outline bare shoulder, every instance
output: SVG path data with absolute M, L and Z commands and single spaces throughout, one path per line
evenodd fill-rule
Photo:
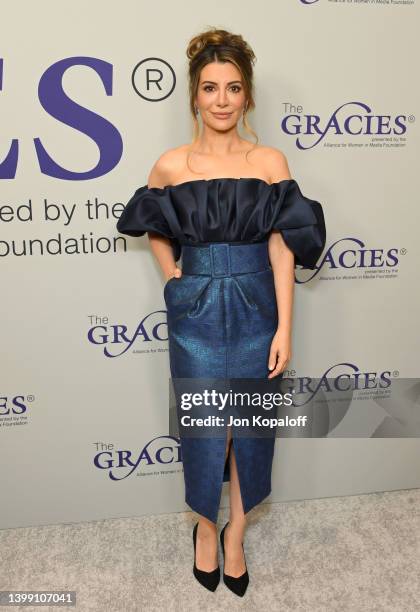
M 291 178 L 291 176 L 287 158 L 283 151 L 275 147 L 261 145 L 260 150 L 261 159 L 262 159 L 265 167 L 270 177 L 272 183 Z
M 181 146 L 169 149 L 162 153 L 153 165 L 148 178 L 148 188 L 157 187 L 162 188 L 168 185 L 172 184 L 173 179 L 181 170 L 185 163 L 186 149 L 186 145 L 181 145 Z

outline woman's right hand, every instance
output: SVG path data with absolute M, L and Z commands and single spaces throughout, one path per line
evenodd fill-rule
M 165 280 L 167 283 L 172 277 L 179 278 L 182 276 L 182 270 L 176 266 L 172 274 L 166 277 Z

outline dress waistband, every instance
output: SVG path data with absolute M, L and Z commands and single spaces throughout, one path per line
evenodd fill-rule
M 238 274 L 257 272 L 271 268 L 268 252 L 268 240 L 264 240 L 256 243 L 241 243 L 217 242 L 195 245 L 183 245 L 181 258 L 183 273 L 189 274 L 206 275 L 218 277 L 228 276 Z

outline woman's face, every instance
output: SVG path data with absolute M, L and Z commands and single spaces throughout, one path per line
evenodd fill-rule
M 230 62 L 221 63 L 217 62 L 213 62 L 206 65 L 201 71 L 196 100 L 203 122 L 204 123 L 216 130 L 225 130 L 230 129 L 237 124 L 241 117 L 246 102 L 243 84 L 239 70 Z

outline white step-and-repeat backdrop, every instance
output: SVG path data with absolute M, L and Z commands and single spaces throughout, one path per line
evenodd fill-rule
M 0 166 L 1 374 L 0 399 L 1 491 L 0 528 L 186 510 L 179 442 L 168 436 L 168 395 L 169 363 L 163 278 L 149 248 L 148 239 L 119 236 L 115 226 L 123 207 L 137 188 L 146 183 L 151 166 L 163 151 L 192 140 L 188 105 L 186 45 L 192 36 L 212 25 L 243 34 L 256 52 L 255 78 L 257 107 L 250 119 L 261 143 L 281 148 L 304 194 L 323 203 L 327 226 L 327 245 L 315 274 L 296 269 L 292 371 L 299 375 L 357 378 L 363 386 L 372 375 L 390 380 L 418 376 L 419 250 L 418 153 L 418 1 L 362 1 L 295 0 L 261 3 L 217 0 L 197 10 L 197 2 L 129 1 L 108 7 L 98 0 L 57 3 L 49 0 L 42 3 L 6 2 L 2 12 L 2 43 L 0 59 Z M 370 438 L 277 439 L 271 502 L 420 487 L 418 438 L 374 437 L 387 412 L 376 410 Z

